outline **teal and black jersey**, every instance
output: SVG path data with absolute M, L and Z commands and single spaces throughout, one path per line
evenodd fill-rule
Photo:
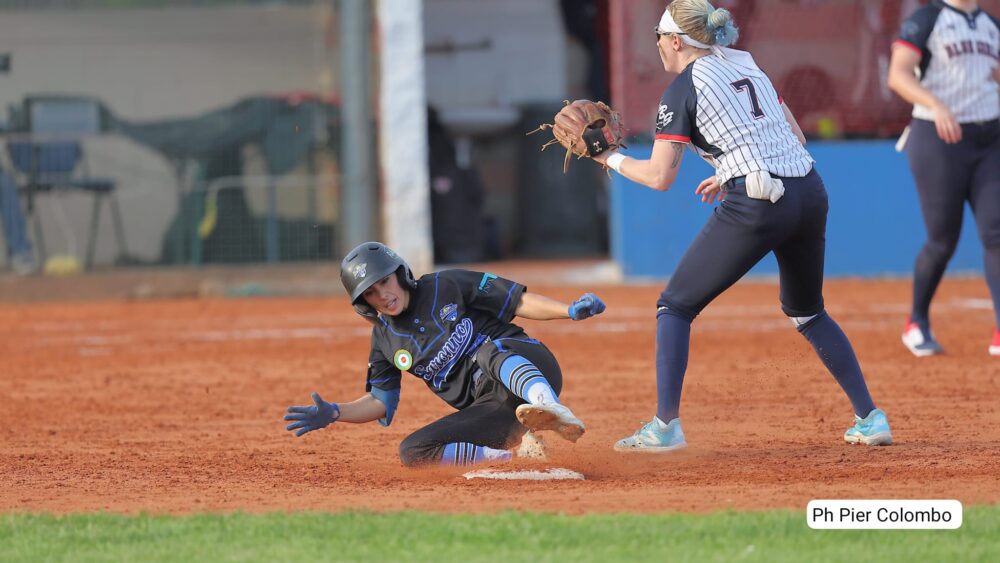
M 453 269 L 425 275 L 418 280 L 407 309 L 397 316 L 380 316 L 373 330 L 367 378 L 366 389 L 386 405 L 387 414 L 382 423 L 389 424 L 398 403 L 401 375 L 404 371 L 421 378 L 432 391 L 453 407 L 461 409 L 473 403 L 473 375 L 476 370 L 475 355 L 484 342 L 504 338 L 525 337 L 523 329 L 511 322 L 526 288 L 520 284 L 487 273 Z

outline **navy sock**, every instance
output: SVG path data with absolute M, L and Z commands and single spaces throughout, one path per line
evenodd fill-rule
M 496 449 L 464 442 L 447 443 L 444 447 L 441 461 L 442 465 L 471 465 L 482 462 L 489 461 L 507 461 L 511 459 L 512 455 L 510 451 Z
M 952 253 L 940 244 L 927 242 L 917 258 L 914 269 L 911 320 L 925 330 L 929 329 L 929 308 L 933 297 L 941 281 Z
M 858 417 L 865 418 L 875 407 L 868 390 L 861 369 L 849 340 L 834 320 L 825 311 L 798 327 L 798 331 L 812 344 L 817 354 L 848 396 Z
M 985 277 L 994 305 L 994 310 L 996 327 L 1000 329 L 1000 247 L 988 247 L 984 249 L 984 271 Z
M 657 317 L 656 350 L 656 375 L 658 400 L 657 417 L 666 424 L 679 416 L 679 407 L 684 377 L 687 365 L 690 341 L 691 321 L 664 308 L 659 311 Z

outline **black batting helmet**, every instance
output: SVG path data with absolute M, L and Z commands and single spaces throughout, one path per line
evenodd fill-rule
M 342 282 L 357 313 L 371 320 L 377 319 L 378 313 L 362 297 L 363 293 L 375 283 L 396 272 L 401 286 L 411 290 L 416 288 L 416 281 L 408 264 L 397 254 L 382 243 L 373 241 L 364 243 L 351 250 L 342 261 L 340 274 Z

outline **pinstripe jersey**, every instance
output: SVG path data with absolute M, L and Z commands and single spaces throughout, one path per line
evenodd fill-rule
M 1000 114 L 1000 96 L 997 83 L 992 74 L 1000 61 L 1000 23 L 981 9 L 969 14 L 936 0 L 914 12 L 902 25 L 895 45 L 913 50 L 921 55 L 917 76 L 923 85 L 950 109 L 959 123 L 981 122 L 996 119 Z M 912 117 L 933 121 L 933 114 L 929 108 L 921 105 L 914 105 Z
M 757 171 L 766 171 L 776 176 L 803 177 L 811 171 L 814 161 L 798 140 L 784 114 L 779 97 L 767 76 L 755 64 L 752 68 L 713 54 L 697 59 L 682 71 L 662 95 L 657 115 L 655 139 L 689 143 L 700 156 L 713 158 L 719 183 Z

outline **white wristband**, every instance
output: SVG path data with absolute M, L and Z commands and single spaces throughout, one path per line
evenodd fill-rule
M 619 173 L 621 173 L 620 167 L 622 163 L 626 158 L 626 156 L 618 152 L 614 152 L 606 158 L 605 164 L 610 168 L 614 170 Z

